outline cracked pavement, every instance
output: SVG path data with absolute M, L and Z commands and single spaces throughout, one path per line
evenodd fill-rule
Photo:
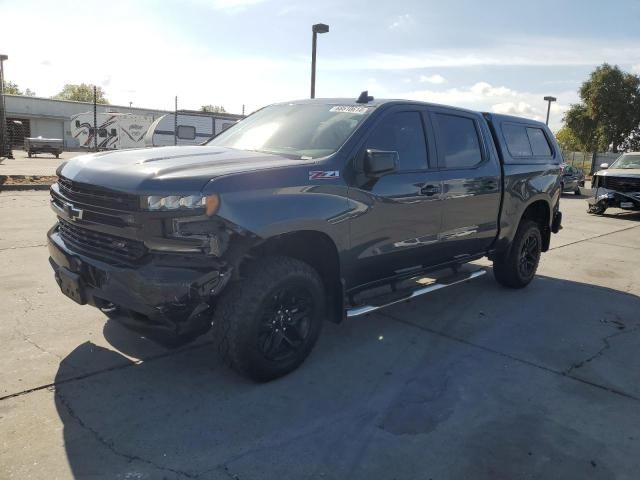
M 4 307 L 0 312 L 1 363 L 0 376 L 0 478 L 211 479 L 233 480 L 270 479 L 493 479 L 504 478 L 577 479 L 636 479 L 640 466 L 640 349 L 640 215 L 617 212 L 603 217 L 587 216 L 585 198 L 563 197 L 564 229 L 553 239 L 551 251 L 543 255 L 537 279 L 525 290 L 514 291 L 498 287 L 491 275 L 340 325 L 327 324 L 315 351 L 300 369 L 277 381 L 256 386 L 219 364 L 207 337 L 177 350 L 167 350 L 124 329 L 94 309 L 77 305 L 60 295 L 51 273 L 42 239 L 53 220 L 46 192 L 4 192 L 0 194 L 0 298 Z

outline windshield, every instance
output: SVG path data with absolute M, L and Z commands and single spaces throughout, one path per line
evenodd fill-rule
M 210 140 L 207 145 L 277 154 L 302 159 L 312 159 L 332 154 L 340 148 L 372 109 L 366 106 L 314 104 L 278 104 L 262 109 Z
M 619 157 L 611 166 L 611 168 L 622 169 L 640 169 L 640 153 L 626 153 Z

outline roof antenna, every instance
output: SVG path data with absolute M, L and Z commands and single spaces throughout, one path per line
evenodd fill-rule
M 374 97 L 368 95 L 368 91 L 363 91 L 360 95 L 356 101 L 356 103 L 367 103 L 374 100 Z

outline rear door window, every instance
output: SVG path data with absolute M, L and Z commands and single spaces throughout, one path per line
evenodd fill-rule
M 440 161 L 440 167 L 448 169 L 456 169 L 473 168 L 482 162 L 483 158 L 478 133 L 475 122 L 472 118 L 456 115 L 437 113 L 434 116 L 437 145 Z

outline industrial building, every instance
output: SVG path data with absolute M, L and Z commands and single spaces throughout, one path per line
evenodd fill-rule
M 71 118 L 74 115 L 93 111 L 93 102 L 80 102 L 28 96 L 5 94 L 7 128 L 12 148 L 18 149 L 22 148 L 25 137 L 61 138 L 64 142 L 64 150 L 78 149 L 80 145 L 77 139 L 72 135 Z M 154 120 L 168 113 L 174 113 L 170 111 L 124 106 L 98 104 L 97 113 L 131 113 L 147 116 Z M 216 118 L 224 117 L 234 121 L 242 117 L 240 115 L 212 113 Z M 209 114 L 202 112 L 190 112 L 205 115 Z M 190 111 L 179 110 L 185 113 Z

